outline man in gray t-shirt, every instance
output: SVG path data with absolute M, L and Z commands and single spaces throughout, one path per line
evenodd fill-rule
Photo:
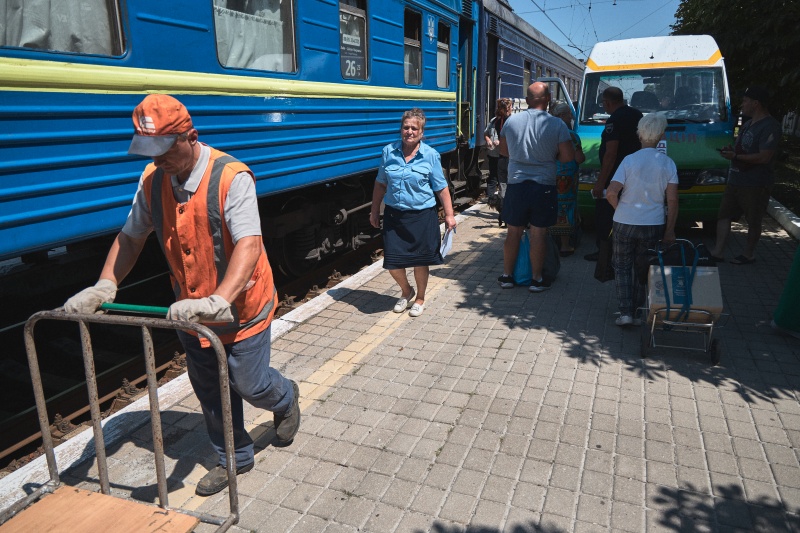
M 508 224 L 508 231 L 504 246 L 504 273 L 498 280 L 502 288 L 510 288 L 515 285 L 512 276 L 524 228 L 529 225 L 530 253 L 532 279 L 529 291 L 540 292 L 550 287 L 550 280 L 542 280 L 542 271 L 546 250 L 546 228 L 555 224 L 557 211 L 556 160 L 567 163 L 574 159 L 574 149 L 569 132 L 563 120 L 546 113 L 551 99 L 548 84 L 537 82 L 529 85 L 526 99 L 528 109 L 508 118 L 500 134 L 500 154 L 509 156 L 508 185 L 501 218 Z
M 741 126 L 735 145 L 723 148 L 720 153 L 722 157 L 731 161 L 728 181 L 718 213 L 716 245 L 710 250 L 711 255 L 719 261 L 724 260 L 725 245 L 731 229 L 731 222 L 739 220 L 744 214 L 748 225 L 748 232 L 745 247 L 742 253 L 731 260 L 732 264 L 748 264 L 755 260 L 754 252 L 761 235 L 762 220 L 767 208 L 774 179 L 773 171 L 774 157 L 778 150 L 782 135 L 781 125 L 768 111 L 769 91 L 764 87 L 752 86 L 745 91 L 742 101 L 742 113 L 752 118 Z

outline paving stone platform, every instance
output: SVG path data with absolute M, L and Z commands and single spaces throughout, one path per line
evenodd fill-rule
M 550 291 L 532 295 L 526 288 L 500 289 L 495 279 L 501 274 L 503 235 L 493 212 L 480 205 L 459 216 L 458 234 L 445 265 L 432 268 L 424 315 L 417 318 L 391 312 L 399 290 L 377 263 L 357 276 L 358 282 L 293 317 L 274 324 L 273 365 L 300 384 L 303 424 L 293 446 L 271 447 L 271 414 L 247 406 L 245 413 L 258 448 L 255 470 L 239 477 L 241 519 L 235 532 L 434 532 L 701 531 L 800 531 L 800 341 L 774 333 L 769 324 L 798 244 L 772 219 L 767 220 L 755 263 L 743 266 L 722 263 L 719 268 L 727 318 L 714 333 L 724 347 L 720 365 L 711 367 L 707 354 L 685 350 L 656 350 L 648 359 L 641 359 L 639 331 L 615 326 L 616 298 L 613 283 L 600 284 L 592 277 L 594 265 L 581 257 L 594 249 L 593 234 L 585 235 L 576 254 L 563 260 L 559 277 Z M 195 484 L 215 462 L 196 399 L 186 381 L 164 413 L 171 506 L 226 515 L 227 491 L 206 499 L 194 495 Z M 157 495 L 147 416 L 134 412 L 121 415 L 123 426 L 140 428 L 109 446 L 111 485 L 117 494 L 154 502 Z M 96 488 L 97 468 L 86 461 L 67 472 L 65 482 L 84 488 Z M 735 225 L 727 257 L 739 255 L 745 236 L 744 227 Z

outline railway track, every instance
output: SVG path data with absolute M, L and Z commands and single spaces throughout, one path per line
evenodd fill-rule
M 83 429 L 89 418 L 80 344 L 76 338 L 77 330 L 72 323 L 43 322 L 37 328 L 37 351 L 48 363 L 42 365 L 44 388 L 59 392 L 47 395 L 52 434 L 57 444 Z M 146 380 L 141 353 L 141 338 L 136 328 L 100 328 L 92 325 L 92 336 L 101 408 L 104 417 L 112 414 L 135 400 L 144 390 L 137 387 Z M 281 298 L 276 316 L 281 316 L 338 283 L 353 273 L 379 259 L 381 239 L 377 238 L 358 249 L 335 259 L 299 278 L 283 281 L 276 287 Z M 37 456 L 41 437 L 32 396 L 27 406 L 6 419 L 0 440 L 0 461 L 7 463 L 0 474 L 13 471 Z M 185 371 L 185 357 L 175 335 L 168 331 L 153 330 L 158 377 L 161 385 Z M 166 273 L 138 283 L 134 293 L 130 287 L 117 301 L 140 301 L 136 294 L 160 292 L 159 286 L 167 286 Z M 5 376 L 15 376 L 18 399 L 24 401 L 28 398 L 22 390 L 29 386 L 27 366 L 8 358 L 5 363 Z M 55 344 L 64 361 L 61 367 L 55 368 L 47 349 Z M 22 337 L 22 324 L 16 324 L 6 335 Z
M 42 364 L 44 387 L 56 392 L 47 395 L 49 415 L 52 422 L 50 430 L 56 444 L 83 430 L 89 422 L 89 410 L 85 388 L 81 350 L 74 323 L 41 323 L 37 328 L 37 350 L 42 358 L 48 351 L 57 353 L 57 363 Z M 145 391 L 137 386 L 146 379 L 141 354 L 141 339 L 138 330 L 131 328 L 131 332 L 92 326 L 92 335 L 101 409 L 105 417 L 130 404 Z M 15 377 L 16 383 L 3 385 L 8 396 L 13 396 L 15 401 L 10 403 L 16 412 L 0 424 L 0 477 L 14 471 L 39 455 L 41 438 L 32 393 L 25 392 L 30 383 L 27 366 L 14 357 L 3 360 L 3 377 Z M 377 235 L 355 250 L 334 258 L 304 275 L 291 279 L 275 279 L 280 301 L 276 316 L 282 316 L 381 258 L 382 254 L 382 239 Z M 162 306 L 169 305 L 173 297 L 168 289 L 167 272 L 141 272 L 138 281 L 130 285 L 118 295 L 118 301 Z M 155 355 L 160 385 L 185 372 L 185 357 L 175 335 L 170 332 L 154 330 Z M 0 331 L 0 343 L 24 354 L 22 328 L 25 322 L 19 322 Z M 475 202 L 472 198 L 464 197 L 466 182 L 454 181 L 455 208 L 460 211 Z M 57 302 L 37 301 L 38 309 L 59 307 L 64 301 L 59 295 Z

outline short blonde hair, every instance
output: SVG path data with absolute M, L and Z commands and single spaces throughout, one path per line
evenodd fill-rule
M 656 113 L 648 113 L 639 121 L 638 126 L 637 133 L 642 143 L 649 144 L 657 144 L 662 137 L 666 129 L 668 123 L 666 118 L 664 115 Z
M 423 110 L 419 108 L 413 108 L 404 112 L 401 119 L 401 129 L 404 122 L 408 119 L 415 119 L 418 121 L 421 131 L 424 131 L 426 122 L 426 118 L 425 114 Z

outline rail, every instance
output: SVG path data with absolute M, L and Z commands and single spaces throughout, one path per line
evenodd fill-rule
M 208 328 L 200 324 L 156 318 L 133 316 L 69 314 L 59 309 L 39 312 L 30 317 L 25 325 L 24 338 L 50 480 L 0 514 L 0 524 L 4 523 L 43 496 L 54 492 L 61 484 L 54 451 L 54 441 L 49 429 L 50 424 L 38 361 L 34 337 L 34 328 L 40 320 L 55 320 L 77 322 L 79 327 L 92 422 L 100 488 L 102 494 L 110 496 L 110 489 L 107 460 L 101 418 L 91 339 L 88 324 L 93 323 L 137 327 L 141 329 L 143 342 L 157 480 L 159 508 L 190 515 L 205 523 L 218 525 L 217 533 L 226 531 L 239 520 L 238 497 L 229 383 L 226 352 L 219 338 Z M 158 388 L 152 332 L 153 328 L 193 331 L 209 340 L 217 355 L 222 405 L 222 412 L 229 487 L 229 516 L 223 517 L 169 507 L 164 455 L 164 446 L 158 397 Z M 119 304 L 104 304 L 103 309 L 130 312 L 153 314 L 165 314 L 167 309 Z

